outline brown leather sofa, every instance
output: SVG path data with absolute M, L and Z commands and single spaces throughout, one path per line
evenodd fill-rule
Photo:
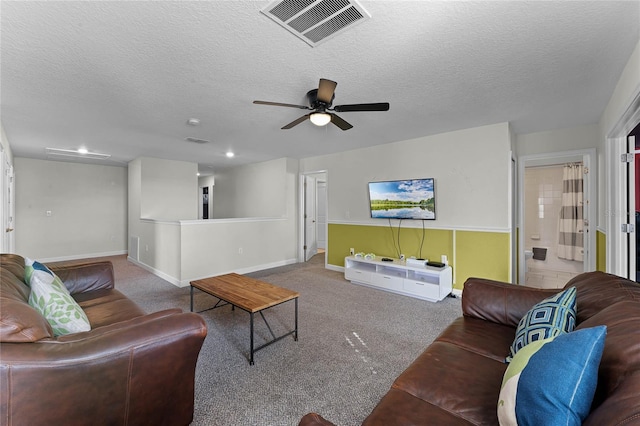
M 471 278 L 465 283 L 462 301 L 463 316 L 454 321 L 440 335 L 395 381 L 387 393 L 364 421 L 362 425 L 498 425 L 497 403 L 503 376 L 507 366 L 504 361 L 514 337 L 518 322 L 533 305 L 560 290 L 541 290 L 483 279 Z M 575 286 L 577 290 L 577 329 L 607 325 L 605 345 L 598 373 L 598 383 L 590 414 L 582 425 L 595 426 L 640 424 L 640 284 L 603 272 L 588 272 L 575 277 L 565 287 Z M 309 413 L 300 420 L 300 425 L 333 425 L 318 414 Z
M 186 425 L 192 422 L 194 407 L 194 383 L 196 362 L 207 332 L 205 324 L 199 315 L 175 309 L 147 314 L 132 301 L 114 288 L 113 266 L 110 262 L 75 263 L 71 262 L 48 264 L 51 270 L 58 275 L 85 312 L 91 324 L 91 331 L 54 337 L 48 322 L 27 303 L 30 291 L 24 282 L 24 259 L 17 255 L 1 254 L 0 259 L 0 425 L 126 424 L 131 425 Z

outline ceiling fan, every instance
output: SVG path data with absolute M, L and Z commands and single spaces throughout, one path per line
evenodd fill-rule
M 344 112 L 367 111 L 389 111 L 389 103 L 371 103 L 359 104 L 337 105 L 331 108 L 335 95 L 335 90 L 337 83 L 330 80 L 320 78 L 318 89 L 312 89 L 307 94 L 309 106 L 254 100 L 254 104 L 277 106 L 296 108 L 301 109 L 313 111 L 282 127 L 282 129 L 290 129 L 308 119 L 314 124 L 318 126 L 323 126 L 331 122 L 344 131 L 354 127 L 336 114 L 328 111 Z

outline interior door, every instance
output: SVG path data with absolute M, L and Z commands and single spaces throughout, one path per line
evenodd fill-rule
M 316 185 L 317 191 L 317 203 L 316 207 L 317 221 L 317 249 L 326 249 L 327 243 L 327 208 L 326 201 L 327 195 L 326 182 L 318 180 Z
M 304 184 L 305 188 L 305 209 L 304 213 L 305 227 L 305 240 L 304 244 L 305 252 L 305 261 L 307 261 L 317 253 L 317 231 L 316 208 L 316 178 L 309 176 L 305 176 Z

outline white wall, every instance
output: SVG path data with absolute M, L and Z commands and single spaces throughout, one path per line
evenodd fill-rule
M 16 253 L 42 260 L 58 260 L 127 253 L 127 169 L 122 167 L 83 164 L 14 157 L 16 206 Z M 51 217 L 45 214 L 51 210 Z
M 287 158 L 282 158 L 265 162 L 232 168 L 214 174 L 216 184 L 213 189 L 213 200 L 212 218 L 216 219 L 229 218 L 271 217 L 282 217 L 286 211 L 286 193 L 283 189 L 286 183 Z
M 244 166 L 234 173 L 228 172 L 227 176 L 251 176 L 252 179 L 239 178 L 244 185 L 234 185 L 236 193 L 268 205 L 262 212 L 262 216 L 270 210 L 280 214 L 274 218 L 217 219 L 209 220 L 171 220 L 135 217 L 138 211 L 136 207 L 145 196 L 145 177 L 138 186 L 138 176 L 144 176 L 146 158 L 133 161 L 129 164 L 130 183 L 129 200 L 130 222 L 129 231 L 131 236 L 139 238 L 139 259 L 134 259 L 142 266 L 176 285 L 188 285 L 190 280 L 231 272 L 244 273 L 295 262 L 297 250 L 297 217 L 296 212 L 298 164 L 296 160 L 282 159 L 251 166 Z M 255 185 L 269 189 L 266 199 L 256 192 Z M 174 168 L 191 177 L 190 169 Z M 197 182 L 193 182 L 194 196 L 197 200 Z M 216 176 L 216 187 L 223 185 Z M 231 196 L 241 199 L 232 191 Z M 173 168 L 171 164 L 164 165 Z
M 186 220 L 197 219 L 198 211 L 198 188 L 197 163 L 167 160 L 145 157 L 140 159 L 141 163 L 140 171 L 141 175 L 140 216 L 144 218 L 167 220 Z
M 1 145 L 9 160 L 9 164 L 13 165 L 13 156 L 11 148 L 3 127 L 3 126 L 0 120 L 0 145 Z
M 436 220 L 426 223 L 430 228 L 508 230 L 510 217 L 509 190 L 511 138 L 508 123 L 502 123 L 425 137 L 330 155 L 301 159 L 301 172 L 327 170 L 328 206 L 328 222 L 381 224 L 370 217 L 367 187 L 369 181 L 407 179 L 433 177 L 436 183 Z
M 597 148 L 600 136 L 598 124 L 594 124 L 570 128 L 548 131 L 516 135 L 516 149 L 519 156 L 547 153 L 580 150 L 592 148 Z
M 639 41 L 622 73 L 613 93 L 601 118 L 599 124 L 601 135 L 599 139 L 601 149 L 605 147 L 605 141 L 607 136 L 627 109 L 635 97 L 640 91 L 640 41 Z

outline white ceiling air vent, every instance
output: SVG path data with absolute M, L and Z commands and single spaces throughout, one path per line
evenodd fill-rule
M 210 141 L 202 139 L 192 137 L 188 137 L 184 139 L 186 140 L 186 141 L 199 144 L 205 144 L 210 142 Z
M 260 11 L 313 47 L 317 46 L 323 42 L 370 18 L 370 14 L 358 3 L 354 0 L 278 0 L 271 3 Z

